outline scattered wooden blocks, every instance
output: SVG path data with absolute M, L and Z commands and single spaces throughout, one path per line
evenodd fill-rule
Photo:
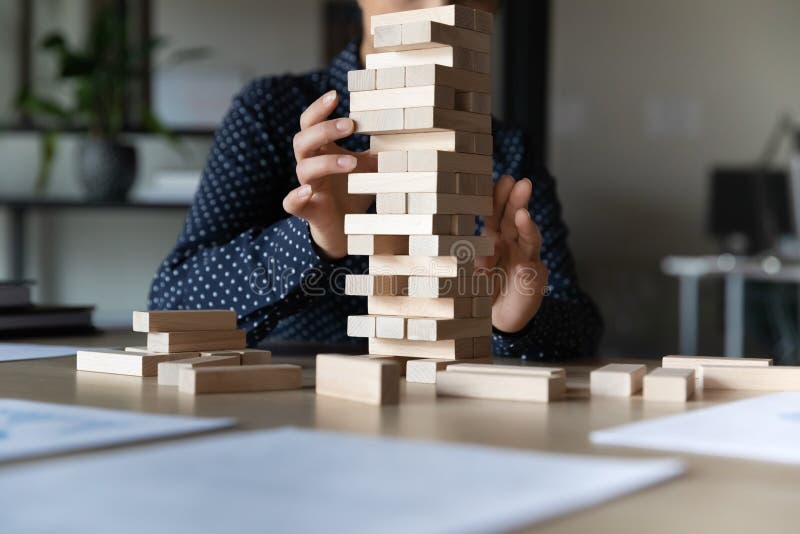
M 181 311 L 166 310 L 162 311 L 133 311 L 133 330 L 137 332 L 153 333 L 158 332 L 182 332 L 232 330 L 236 329 L 236 313 L 230 310 L 201 310 Z
M 595 370 L 590 373 L 590 390 L 592 395 L 622 397 L 629 397 L 641 390 L 644 377 L 646 373 L 646 366 L 637 364 L 610 364 Z
M 249 392 L 297 389 L 302 388 L 302 368 L 296 365 L 282 364 L 268 365 L 228 366 L 204 367 L 184 367 L 179 370 L 179 391 L 183 393 L 195 394 Z
M 670 368 L 657 368 L 645 376 L 643 382 L 643 397 L 645 401 L 657 401 L 684 402 L 690 398 L 694 392 L 695 386 L 694 369 Z
M 410 359 L 406 365 L 406 378 L 407 382 L 418 383 L 427 383 L 432 384 L 436 383 L 437 372 L 442 370 L 451 365 L 458 364 L 463 360 L 422 359 Z M 468 361 L 477 364 L 492 364 L 492 357 L 486 358 L 477 358 Z
M 77 361 L 76 370 L 85 371 L 143 377 L 156 376 L 159 363 L 168 361 L 184 359 L 199 356 L 199 352 L 167 353 L 153 353 L 143 354 L 112 349 L 89 349 L 77 351 Z
M 208 351 L 246 348 L 245 330 L 218 330 L 216 331 L 190 331 L 149 333 L 147 340 L 147 347 L 150 352 L 171 353 L 194 351 Z
M 469 363 L 456 362 L 455 364 L 447 367 L 448 372 L 456 372 L 486 374 L 511 374 L 527 376 L 561 377 L 560 378 L 566 379 L 566 373 L 565 368 L 529 366 L 507 365 L 488 365 L 480 363 L 469 362 Z
M 705 387 L 704 382 L 704 374 L 703 367 L 707 365 L 722 366 L 747 367 L 766 367 L 772 365 L 772 358 L 736 358 L 701 356 L 678 356 L 672 355 L 662 357 L 662 367 L 667 368 L 693 368 L 695 371 L 695 383 L 696 389 L 702 389 Z
M 399 381 L 400 373 L 399 364 L 395 361 L 383 359 L 372 359 L 365 357 L 325 354 L 319 354 L 316 360 L 316 394 L 334 397 L 375 405 L 396 404 L 399 400 Z
M 794 366 L 714 366 L 704 365 L 699 369 L 703 376 L 703 388 L 710 389 L 746 390 L 761 391 L 800 391 L 800 367 Z
M 181 368 L 192 368 L 208 366 L 237 366 L 241 365 L 241 356 L 237 354 L 226 356 L 219 355 L 207 356 L 202 356 L 188 359 L 160 362 L 158 365 L 158 385 L 178 386 L 179 381 L 179 372 Z
M 538 402 L 549 402 L 562 399 L 566 391 L 566 383 L 564 377 L 558 376 L 543 376 L 531 374 L 511 373 L 475 372 L 451 372 L 449 366 L 446 370 L 437 372 L 436 383 L 437 395 L 499 400 Z

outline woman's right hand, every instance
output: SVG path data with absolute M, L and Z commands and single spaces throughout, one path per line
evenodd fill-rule
M 365 213 L 373 201 L 372 195 L 351 195 L 347 193 L 347 174 L 353 172 L 375 172 L 377 168 L 377 158 L 367 152 L 350 152 L 336 145 L 335 141 L 352 135 L 355 123 L 349 118 L 326 120 L 336 107 L 338 100 L 337 91 L 330 91 L 311 104 L 300 117 L 301 130 L 294 136 L 293 145 L 297 164 L 296 171 L 300 186 L 287 194 L 283 201 L 284 210 L 309 222 L 312 239 L 320 254 L 330 260 L 338 259 L 347 255 L 347 239 L 344 233 L 344 217 L 346 213 Z

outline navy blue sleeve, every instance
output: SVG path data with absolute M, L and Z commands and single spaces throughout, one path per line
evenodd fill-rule
M 297 90 L 275 91 L 274 84 L 291 83 L 291 79 L 265 78 L 252 83 L 237 96 L 216 135 L 205 167 L 200 185 L 175 248 L 162 263 L 153 280 L 148 303 L 150 309 L 231 309 L 237 312 L 239 326 L 248 330 L 248 342 L 254 343 L 266 336 L 281 319 L 293 314 L 309 304 L 315 289 L 327 286 L 329 276 L 335 265 L 318 256 L 310 236 L 308 225 L 303 219 L 288 216 L 282 208 L 282 198 L 297 184 L 290 141 L 304 103 Z
M 597 350 L 603 327 L 599 311 L 593 302 L 579 286 L 573 257 L 567 243 L 568 229 L 562 219 L 561 207 L 557 197 L 555 180 L 544 167 L 531 166 L 525 161 L 523 137 L 517 131 L 511 131 L 507 134 L 495 135 L 495 179 L 504 174 L 511 174 L 515 179 L 530 178 L 533 184 L 533 194 L 528 208 L 542 235 L 542 245 L 541 256 L 549 271 L 548 291 L 537 313 L 531 321 L 518 332 L 511 334 L 494 329 L 493 334 L 494 355 L 537 360 L 559 360 L 593 355 Z M 479 219 L 479 231 L 484 221 Z

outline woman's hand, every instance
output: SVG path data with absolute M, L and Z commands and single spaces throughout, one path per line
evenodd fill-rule
M 527 210 L 532 191 L 532 182 L 526 178 L 517 182 L 510 176 L 503 176 L 494 187 L 493 215 L 485 217 L 482 235 L 495 236 L 495 256 L 476 258 L 476 271 L 492 275 L 493 291 L 492 323 L 494 327 L 504 332 L 513 333 L 523 328 L 535 315 L 539 309 L 547 286 L 548 271 L 540 257 L 541 235 Z
M 286 212 L 304 219 L 309 223 L 312 239 L 321 254 L 328 259 L 335 260 L 347 255 L 347 239 L 344 233 L 344 214 L 349 213 L 365 213 L 374 199 L 369 195 L 348 195 L 347 190 L 347 174 L 353 172 L 376 172 L 378 160 L 367 152 L 357 153 L 348 151 L 336 145 L 335 141 L 351 135 L 354 129 L 354 122 L 348 118 L 325 120 L 336 107 L 338 99 L 337 91 L 330 91 L 311 104 L 300 117 L 301 130 L 294 136 L 293 145 L 297 164 L 296 171 L 300 186 L 287 194 L 283 201 L 283 207 Z

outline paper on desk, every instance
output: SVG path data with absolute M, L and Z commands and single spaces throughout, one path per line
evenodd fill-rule
M 625 425 L 591 433 L 591 441 L 598 444 L 615 445 L 723 456 L 736 457 L 775 462 L 800 464 L 800 393 L 786 392 L 743 400 L 672 416 Z
M 503 531 L 551 518 L 608 500 L 679 475 L 684 468 L 677 460 L 634 460 L 535 453 L 472 446 L 435 444 L 292 429 L 231 434 L 70 460 L 51 461 L 41 465 L 2 470 L 0 478 L 0 524 L 10 532 L 21 534 L 56 531 L 62 534 L 91 532 L 197 534 L 217 532 L 279 532 L 458 533 Z
M 226 418 L 210 419 L 146 414 L 140 413 L 44 403 L 12 399 L 0 399 L 0 462 L 10 460 L 84 449 L 94 448 L 212 430 L 235 425 L 235 420 Z
M 75 355 L 79 348 L 75 347 L 63 346 L 13 343 L 0 343 L 0 362 L 59 357 Z

